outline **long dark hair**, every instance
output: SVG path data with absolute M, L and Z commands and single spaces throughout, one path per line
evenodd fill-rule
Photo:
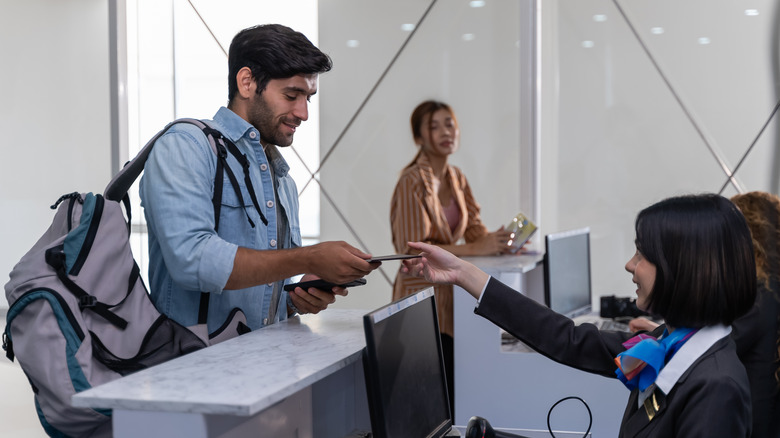
M 236 78 L 238 71 L 245 67 L 249 67 L 257 84 L 257 94 L 261 93 L 265 88 L 269 80 L 287 78 L 300 74 L 319 74 L 329 71 L 332 67 L 332 60 L 309 41 L 303 34 L 283 25 L 275 24 L 267 24 L 251 27 L 240 31 L 233 39 L 229 48 L 228 65 L 229 69 L 228 80 L 229 94 L 227 100 L 231 101 L 238 89 Z
M 696 328 L 718 324 L 730 325 L 734 320 L 747 312 L 754 303 L 756 294 L 756 275 L 752 239 L 744 216 L 732 202 L 720 195 L 704 194 L 669 198 L 644 209 L 638 214 L 635 225 L 637 248 L 647 260 L 656 266 L 656 278 L 648 303 L 648 311 L 664 318 L 669 326 Z

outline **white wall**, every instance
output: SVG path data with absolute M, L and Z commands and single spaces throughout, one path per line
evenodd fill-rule
M 778 193 L 777 115 L 769 119 L 777 100 L 777 17 L 780 10 L 776 1 L 733 2 L 725 0 L 657 0 L 617 1 L 623 12 L 611 0 L 546 0 L 541 2 L 544 20 L 543 33 L 543 71 L 541 183 L 541 228 L 544 233 L 590 225 L 594 293 L 633 296 L 635 290 L 622 266 L 634 252 L 634 219 L 639 210 L 654 202 L 677 194 L 720 191 L 728 179 L 723 167 L 732 173 L 755 139 L 756 143 L 735 175 L 735 185 L 728 185 L 722 194 L 728 197 L 740 191 L 760 190 Z M 762 127 L 769 120 L 769 126 L 759 137 Z
M 2 157 L 0 161 L 0 223 L 3 249 L 0 253 L 0 278 L 4 285 L 14 265 L 45 230 L 53 217 L 53 211 L 48 208 L 62 194 L 77 191 L 101 192 L 109 179 L 111 154 L 109 94 L 108 7 L 106 0 L 70 0 L 66 2 L 53 0 L 0 0 L 0 114 Z M 7 306 L 5 294 L 1 294 L 0 307 Z

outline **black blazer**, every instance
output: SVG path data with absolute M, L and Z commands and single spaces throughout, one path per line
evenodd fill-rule
M 656 389 L 656 399 L 660 409 L 650 421 L 644 407 L 639 409 L 637 405 L 638 390 L 632 391 L 621 424 L 619 437 L 709 437 L 727 437 L 732 438 L 751 437 L 751 406 L 748 379 L 744 368 L 737 357 L 735 344 L 730 337 L 725 337 L 714 344 L 684 373 L 668 395 Z M 633 334 L 608 331 L 600 331 L 592 324 L 573 325 L 573 321 L 526 297 L 495 279 L 491 278 L 475 312 L 491 321 L 552 360 L 581 370 L 616 379 L 614 357 L 625 349 L 621 344 Z M 658 337 L 665 329 L 663 325 L 649 334 Z

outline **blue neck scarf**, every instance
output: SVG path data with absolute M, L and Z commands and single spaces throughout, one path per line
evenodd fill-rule
M 619 380 L 630 390 L 638 389 L 643 391 L 653 384 L 663 367 L 682 346 L 697 331 L 687 328 L 677 328 L 670 334 L 666 329 L 660 341 L 648 335 L 641 334 L 630 339 L 623 344 L 628 349 L 618 355 L 615 359 L 618 368 L 615 372 Z

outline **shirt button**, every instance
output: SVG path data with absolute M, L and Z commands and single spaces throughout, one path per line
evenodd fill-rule
M 257 133 L 255 131 L 251 131 L 249 135 L 251 139 L 255 139 L 257 137 Z
M 263 163 L 260 166 L 261 171 L 266 171 L 268 167 L 267 164 Z
M 271 239 L 269 243 L 271 247 L 276 247 L 277 243 L 278 242 L 274 239 Z
M 272 208 L 274 206 L 274 202 L 269 200 L 266 204 L 268 208 Z
M 273 283 L 267 283 L 268 288 L 269 287 L 273 287 Z

